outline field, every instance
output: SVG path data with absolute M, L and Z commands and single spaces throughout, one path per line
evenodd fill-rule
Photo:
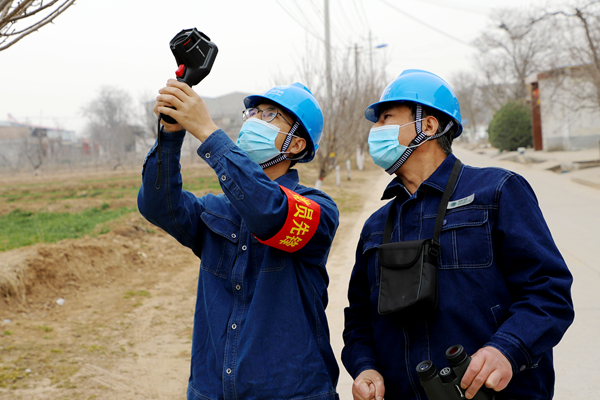
M 161 230 L 145 221 L 137 212 L 136 197 L 141 180 L 140 169 L 122 171 L 90 171 L 45 175 L 20 174 L 0 177 L 0 349 L 0 399 L 184 399 L 189 371 L 189 355 L 198 263 L 198 259 Z M 370 163 L 364 171 L 354 171 L 351 182 L 344 175 L 341 187 L 336 186 L 333 174 L 324 181 L 323 189 L 335 199 L 341 212 L 341 219 L 336 242 L 353 223 L 374 177 L 382 173 Z M 198 195 L 221 192 L 214 172 L 202 163 L 183 166 L 185 189 Z M 316 171 L 305 165 L 300 165 L 301 183 L 312 186 L 316 179 Z

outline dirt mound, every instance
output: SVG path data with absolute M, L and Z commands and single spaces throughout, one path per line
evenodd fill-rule
M 112 231 L 104 235 L 64 241 L 54 244 L 42 244 L 0 253 L 0 357 L 0 399 L 23 400 L 37 400 L 71 398 L 94 398 L 110 400 L 157 399 L 171 398 L 171 393 L 185 393 L 189 369 L 190 343 L 199 259 L 163 231 L 149 224 L 138 214 L 133 214 L 113 226 Z
M 144 250 L 149 247 L 158 248 L 163 240 L 169 240 L 165 233 L 150 225 L 140 217 L 136 215 L 106 234 L 95 237 L 86 237 L 74 240 L 69 239 L 53 244 L 40 244 L 3 252 L 0 262 L 0 293 L 6 305 L 43 303 L 52 298 L 58 298 L 84 287 L 94 287 L 103 286 L 121 278 L 125 274 L 151 264 Z

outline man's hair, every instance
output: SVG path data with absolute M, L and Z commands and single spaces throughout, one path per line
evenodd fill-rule
M 422 118 L 431 116 L 437 119 L 438 123 L 438 129 L 437 133 L 443 132 L 447 125 L 452 119 L 451 117 L 444 113 L 433 108 L 421 104 L 422 110 Z M 452 153 L 452 144 L 455 133 L 459 126 L 455 123 L 446 133 L 437 139 L 437 143 L 447 156 Z M 413 121 L 416 120 L 417 103 L 411 102 L 402 102 L 411 109 L 411 114 Z

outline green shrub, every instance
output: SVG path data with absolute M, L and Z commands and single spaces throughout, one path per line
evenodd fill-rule
M 520 102 L 514 101 L 509 101 L 497 111 L 488 127 L 489 141 L 496 149 L 514 151 L 521 147 L 528 147 L 532 145 L 532 129 L 531 110 L 529 106 Z

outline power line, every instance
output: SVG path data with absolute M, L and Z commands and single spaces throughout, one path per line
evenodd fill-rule
M 347 13 L 347 11 L 345 5 L 349 3 L 346 0 L 345 4 L 340 0 L 337 0 L 337 6 L 340 10 L 341 11 L 337 14 L 342 16 L 345 20 L 349 28 L 352 28 L 358 25 L 363 25 L 362 21 L 354 16 L 352 12 L 351 14 L 349 9 Z M 350 12 L 350 16 L 354 18 L 352 18 L 348 17 Z
M 294 0 L 292 2 L 298 11 L 296 12 L 290 9 L 279 0 L 275 0 L 280 7 L 304 30 L 312 36 L 324 43 L 325 39 L 315 31 L 312 27 L 311 19 L 307 15 L 299 4 Z M 340 42 L 344 43 L 344 39 L 342 35 L 337 28 L 333 27 L 333 34 Z M 321 12 L 313 2 L 313 7 L 316 11 L 317 17 L 320 21 L 320 25 L 324 23 L 324 20 L 321 14 Z M 332 50 L 336 48 L 335 46 L 331 46 Z M 305 22 L 300 21 L 301 17 Z
M 276 2 L 300 27 L 312 36 L 319 40 L 319 41 L 324 42 L 324 39 L 317 34 L 300 23 L 294 15 L 282 4 L 281 4 L 279 0 L 275 0 Z
M 353 5 L 361 22 L 366 29 L 370 30 L 369 22 L 368 21 L 366 17 L 366 15 L 362 2 L 359 0 L 362 11 L 362 14 L 361 12 L 358 8 L 356 1 L 357 0 L 352 0 Z
M 323 17 L 323 11 L 315 1 L 316 0 L 310 0 L 312 7 L 315 12 L 320 19 L 320 20 L 323 24 L 324 20 L 323 22 L 324 15 Z
M 339 42 L 344 43 L 345 39 L 343 33 L 339 30 L 337 26 L 331 24 L 330 28 L 333 34 L 337 39 Z M 300 7 L 296 2 L 296 0 L 294 0 L 294 1 L 299 9 Z M 324 17 L 320 19 L 324 24 Z M 317 9 L 313 2 L 313 8 Z M 334 48 L 333 45 L 332 48 Z
M 490 12 L 489 8 L 468 4 L 464 4 L 460 5 L 455 2 L 449 2 L 446 0 L 441 1 L 439 0 L 418 0 L 418 3 L 428 3 L 433 5 L 455 10 L 464 11 L 486 16 L 489 16 Z
M 473 47 L 472 45 L 460 39 L 446 33 L 433 26 L 426 23 L 403 11 L 399 8 L 391 4 L 384 0 L 378 0 L 400 13 L 413 20 L 423 25 L 428 28 L 437 32 L 440 34 L 469 47 Z
M 306 23 L 310 26 L 311 25 L 311 21 L 310 20 L 306 15 L 303 10 L 301 6 L 294 0 L 293 3 L 296 7 L 298 10 L 300 14 L 304 19 Z M 320 18 L 321 22 L 323 22 L 323 20 L 324 19 Z

